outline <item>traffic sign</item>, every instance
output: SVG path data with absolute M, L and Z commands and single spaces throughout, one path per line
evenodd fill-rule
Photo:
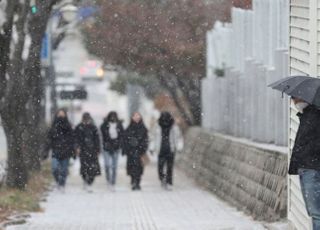
M 41 53 L 41 62 L 43 66 L 48 67 L 50 63 L 50 47 L 49 36 L 47 32 L 46 32 L 42 40 Z
M 60 98 L 63 100 L 75 100 L 73 99 L 86 100 L 87 98 L 87 91 L 83 89 L 77 89 L 75 90 L 62 90 L 60 93 Z

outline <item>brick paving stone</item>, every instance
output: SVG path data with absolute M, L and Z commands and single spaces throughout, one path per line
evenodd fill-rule
M 259 230 L 264 228 L 261 223 L 255 222 L 248 217 L 229 206 L 208 192 L 198 187 L 182 173 L 177 170 L 175 172 L 175 185 L 173 191 L 166 191 L 161 188 L 157 176 L 156 167 L 154 163 L 148 166 L 145 171 L 142 182 L 142 191 L 138 192 L 130 191 L 129 180 L 125 173 L 124 159 L 122 159 L 119 168 L 118 184 L 114 192 L 107 188 L 104 175 L 98 177 L 93 186 L 93 193 L 88 193 L 82 189 L 82 183 L 79 173 L 79 163 L 77 162 L 70 168 L 70 172 L 65 193 L 54 190 L 49 195 L 46 202 L 42 204 L 43 212 L 37 213 L 33 213 L 25 225 L 7 227 L 7 230 L 126 230 Z

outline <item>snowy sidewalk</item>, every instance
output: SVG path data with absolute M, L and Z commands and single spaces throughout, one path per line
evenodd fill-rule
M 108 190 L 103 176 L 98 177 L 93 187 L 94 193 L 86 193 L 82 188 L 82 183 L 81 179 L 78 175 L 79 163 L 74 164 L 71 169 L 71 175 L 69 179 L 65 194 L 58 191 L 51 192 L 46 202 L 42 205 L 44 213 L 34 213 L 25 225 L 8 227 L 7 230 L 102 230 L 111 230 L 115 229 L 127 230 L 131 229 L 138 230 L 228 230 L 257 230 L 264 229 L 262 225 L 251 220 L 247 217 L 222 202 L 211 194 L 197 187 L 187 178 L 181 173 L 176 171 L 175 180 L 175 186 L 173 191 L 165 191 L 161 188 L 157 177 L 155 165 L 149 165 L 145 171 L 142 182 L 142 191 L 136 192 L 131 191 L 129 185 L 129 179 L 125 174 L 123 160 L 120 168 L 118 185 L 115 192 Z

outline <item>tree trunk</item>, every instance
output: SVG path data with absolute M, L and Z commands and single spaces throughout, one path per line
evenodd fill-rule
M 38 112 L 41 105 L 41 101 L 43 86 L 41 83 L 40 68 L 40 59 L 41 41 L 46 28 L 47 21 L 50 16 L 52 8 L 59 0 L 37 1 L 38 12 L 34 14 L 30 14 L 30 0 L 21 1 L 17 0 L 8 1 L 6 12 L 7 21 L 4 25 L 0 34 L 0 112 L 7 140 L 8 150 L 8 173 L 7 182 L 8 186 L 23 189 L 27 183 L 28 179 L 28 169 L 40 169 L 40 162 L 39 157 L 41 133 L 39 128 L 43 119 Z M 25 47 L 25 33 L 29 33 L 31 38 L 32 43 L 29 50 L 29 56 L 26 62 L 22 59 L 22 54 Z M 18 40 L 14 44 L 11 38 L 14 27 L 18 35 Z
M 177 107 L 183 118 L 187 124 L 187 125 L 191 126 L 196 124 L 195 119 L 191 105 L 190 98 L 187 97 L 186 92 L 188 92 L 188 90 L 185 86 L 180 84 L 179 77 L 171 73 L 166 72 L 162 72 L 159 78 L 160 82 L 170 93 Z M 200 113 L 201 115 L 201 110 Z
M 201 79 L 195 76 L 190 79 L 186 78 L 178 78 L 178 83 L 184 95 L 184 96 L 188 101 L 191 113 L 192 113 L 194 120 L 193 126 L 194 125 L 201 125 L 202 115 L 202 108 L 201 103 L 202 105 L 201 98 Z
M 27 168 L 25 164 L 24 154 L 24 147 L 23 134 L 25 126 L 17 120 L 21 120 L 21 116 L 14 116 L 11 114 L 8 116 L 3 116 L 3 124 L 6 136 L 7 142 L 8 156 L 7 163 L 8 167 L 7 172 L 7 181 L 6 179 L 7 186 L 15 188 L 24 189 L 28 181 L 28 172 Z
M 43 79 L 41 75 L 41 61 L 40 57 L 42 40 L 50 14 L 52 6 L 56 0 L 46 3 L 44 3 L 39 14 L 35 15 L 30 19 L 29 28 L 30 35 L 32 42 L 29 49 L 29 56 L 25 68 L 25 76 L 27 79 L 29 90 L 28 112 L 27 116 L 28 122 L 27 133 L 26 138 L 27 138 L 26 142 L 28 146 L 25 159 L 28 169 L 38 171 L 41 167 L 40 161 L 41 157 L 44 131 L 42 129 L 43 125 L 45 122 L 45 117 L 41 116 L 42 112 L 42 101 L 44 97 L 44 88 Z

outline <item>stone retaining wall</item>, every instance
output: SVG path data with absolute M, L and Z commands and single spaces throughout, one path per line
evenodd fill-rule
M 287 155 L 279 151 L 268 150 L 224 136 L 203 131 L 199 128 L 191 128 L 187 133 L 185 139 L 185 149 L 183 153 L 177 156 L 177 165 L 189 175 L 194 178 L 196 182 L 210 190 L 215 194 L 232 205 L 252 216 L 254 219 L 272 222 L 286 217 L 287 203 Z

